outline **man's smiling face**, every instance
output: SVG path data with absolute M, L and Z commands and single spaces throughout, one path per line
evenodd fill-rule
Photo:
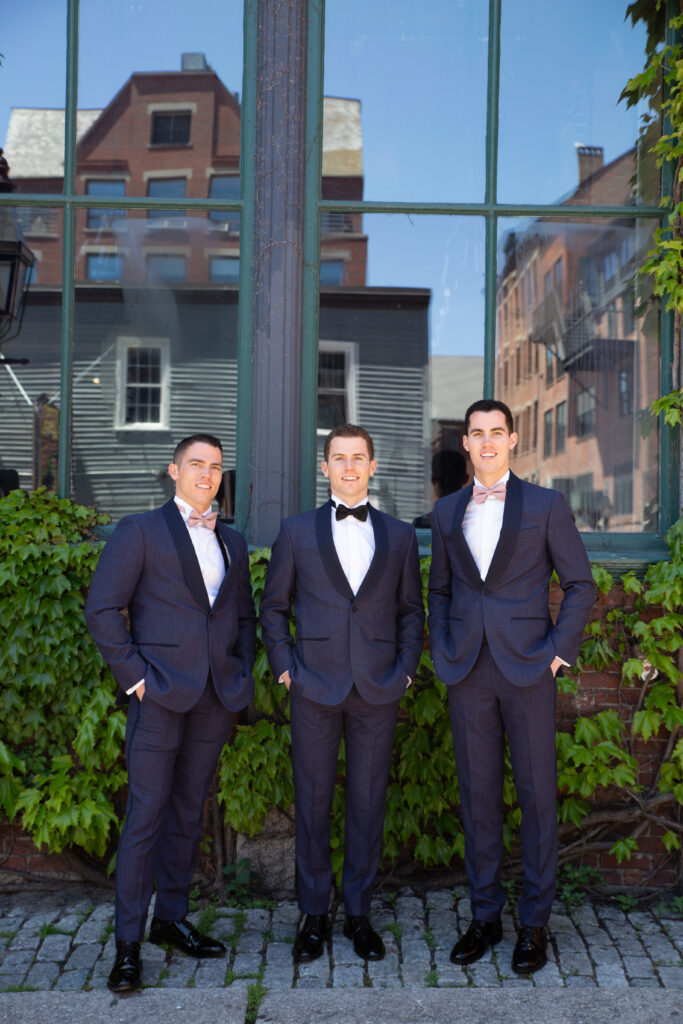
M 350 507 L 360 503 L 367 495 L 370 477 L 375 473 L 376 461 L 370 459 L 367 444 L 363 437 L 334 437 L 331 443 L 327 461 L 321 463 L 322 472 L 329 481 L 332 492 Z
M 219 488 L 222 477 L 222 452 L 213 446 L 203 442 L 195 442 L 184 451 L 178 463 L 170 463 L 169 474 L 176 484 L 176 496 L 188 503 L 191 507 L 202 513 L 208 510 Z
M 489 487 L 496 483 L 509 470 L 510 453 L 517 443 L 518 437 L 516 433 L 509 433 L 504 413 L 497 409 L 486 412 L 478 411 L 471 414 L 467 434 L 463 439 L 464 448 L 469 452 L 477 479 L 484 485 Z

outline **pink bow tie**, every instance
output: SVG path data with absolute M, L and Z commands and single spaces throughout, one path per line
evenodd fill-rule
M 473 490 L 473 496 L 476 504 L 480 504 L 486 501 L 487 497 L 493 497 L 501 501 L 505 501 L 506 489 L 506 482 L 498 482 L 492 488 L 487 488 L 479 484 L 475 484 Z
M 217 512 L 209 512 L 205 515 L 200 514 L 196 510 L 192 509 L 189 514 L 188 521 L 190 527 L 199 526 L 204 527 L 215 531 L 217 518 Z

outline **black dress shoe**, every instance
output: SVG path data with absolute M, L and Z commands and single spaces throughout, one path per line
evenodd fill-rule
M 305 915 L 304 920 L 297 934 L 293 947 L 292 954 L 295 962 L 311 962 L 317 959 L 323 954 L 325 943 L 328 933 L 328 919 L 326 914 L 318 915 Z
M 474 918 L 471 923 L 466 933 L 454 946 L 449 957 L 453 963 L 462 966 L 466 966 L 479 960 L 485 953 L 489 946 L 493 946 L 502 939 L 502 925 L 500 919 L 490 922 Z
M 107 982 L 108 990 L 118 994 L 127 994 L 138 990 L 141 986 L 141 975 L 142 963 L 140 957 L 140 943 L 117 940 L 116 945 L 116 957 L 115 962 Z
M 545 928 L 529 926 L 521 926 L 512 958 L 512 967 L 515 972 L 522 974 L 532 973 L 544 967 L 547 962 L 547 934 Z
M 355 916 L 347 915 L 345 919 L 343 932 L 346 938 L 352 939 L 355 952 L 362 960 L 379 961 L 385 956 L 385 947 L 383 941 L 376 931 L 372 928 L 366 915 Z
M 192 925 L 184 919 L 173 921 L 163 921 L 157 918 L 153 918 L 150 929 L 149 941 L 158 945 L 166 943 L 180 950 L 188 955 L 198 958 L 213 958 L 225 956 L 226 947 L 219 941 L 201 933 Z

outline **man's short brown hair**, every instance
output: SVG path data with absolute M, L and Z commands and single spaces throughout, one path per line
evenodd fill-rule
M 181 440 L 176 446 L 173 455 L 173 464 L 178 464 L 185 451 L 192 445 L 196 443 L 204 443 L 216 448 L 222 452 L 222 445 L 220 440 L 216 437 L 207 433 L 196 433 Z
M 472 414 L 479 411 L 484 412 L 499 411 L 503 413 L 509 433 L 512 434 L 514 431 L 513 417 L 510 409 L 506 404 L 501 401 L 493 399 L 483 399 L 474 402 L 470 405 L 465 414 L 465 434 L 469 434 L 469 422 Z
M 333 440 L 338 437 L 351 438 L 357 437 L 364 439 L 366 443 L 370 461 L 374 461 L 374 446 L 373 441 L 368 431 L 361 427 L 356 425 L 347 423 L 336 427 L 328 434 L 325 440 L 324 451 L 324 461 L 328 462 L 330 449 Z

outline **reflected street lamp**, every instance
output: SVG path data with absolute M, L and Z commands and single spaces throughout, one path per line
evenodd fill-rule
M 35 262 L 35 257 L 24 241 L 21 229 L 17 221 L 14 208 L 3 204 L 0 208 L 0 346 L 18 335 L 20 332 L 29 280 L 29 273 Z M 0 148 L 0 193 L 10 193 L 15 191 L 15 187 L 8 175 L 9 168 Z

